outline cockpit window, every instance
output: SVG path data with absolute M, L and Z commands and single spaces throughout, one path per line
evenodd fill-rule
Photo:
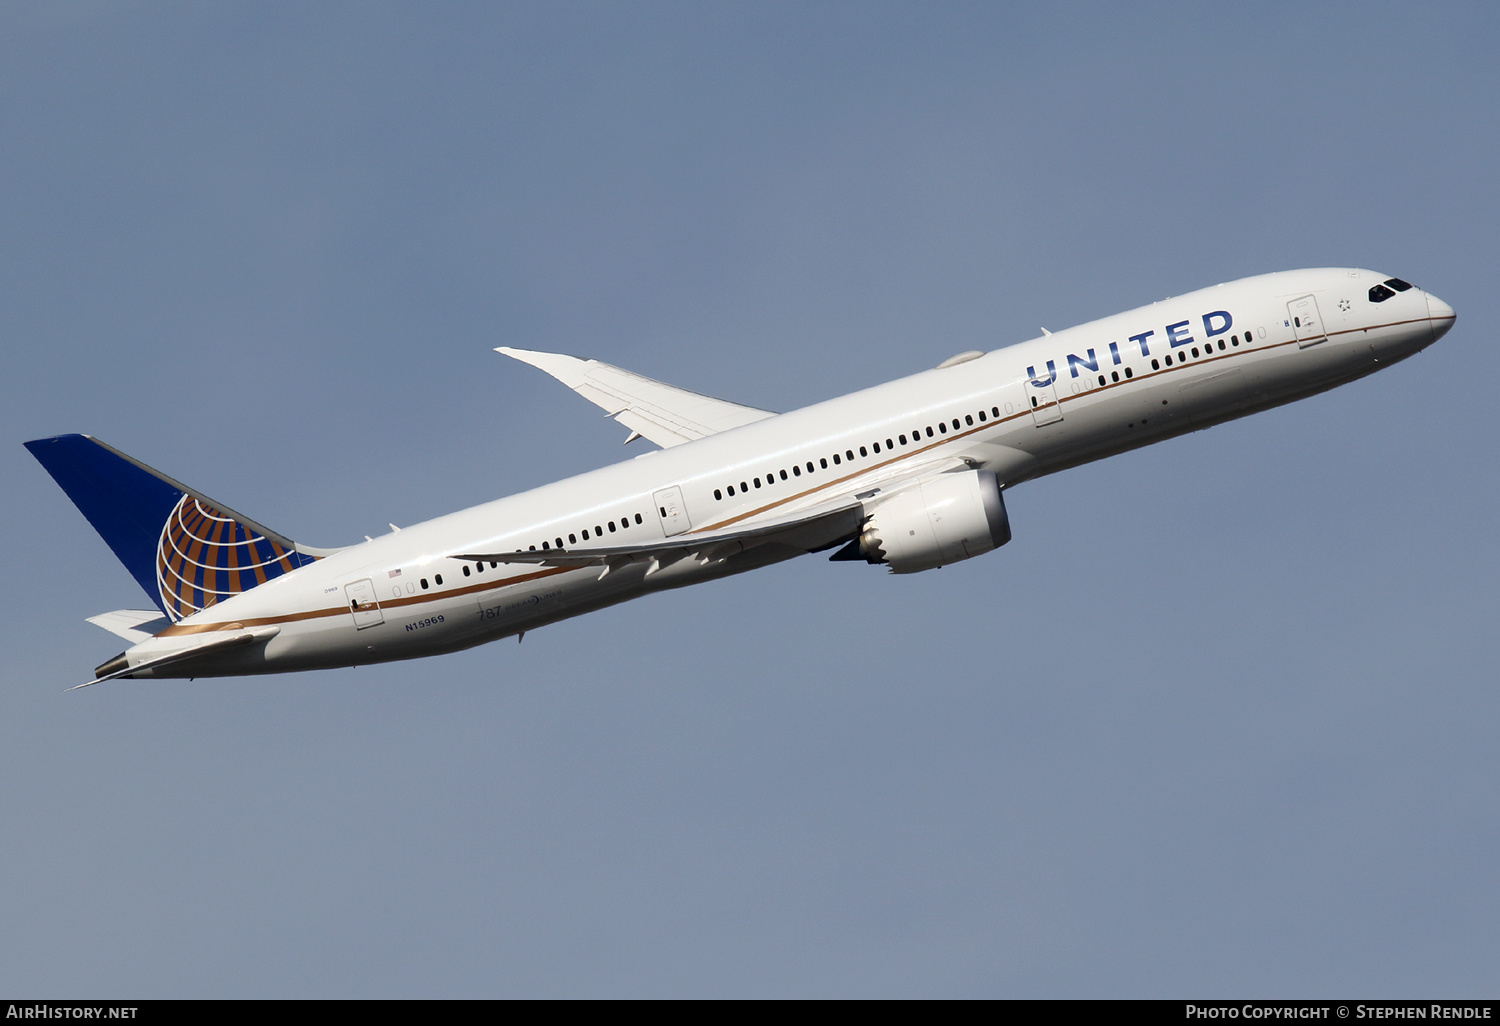
M 1383 284 L 1377 284 L 1369 289 L 1368 294 L 1369 301 L 1373 303 L 1381 303 L 1395 295 L 1394 291 Z
M 1396 278 L 1392 278 L 1386 280 L 1383 284 L 1397 292 L 1404 292 L 1414 287 L 1409 282 Z

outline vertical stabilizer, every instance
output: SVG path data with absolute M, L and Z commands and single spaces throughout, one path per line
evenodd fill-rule
M 336 551 L 303 547 L 89 436 L 73 434 L 25 442 L 27 448 L 59 484 L 157 606 L 174 621 Z

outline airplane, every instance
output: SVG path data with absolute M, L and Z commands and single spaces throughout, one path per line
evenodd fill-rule
M 967 351 L 916 374 L 781 415 L 694 393 L 591 359 L 504 347 L 495 350 L 554 376 L 640 437 L 661 447 L 619 463 L 340 548 L 313 548 L 290 539 L 87 435 L 63 435 L 25 443 L 152 599 L 155 609 L 110 611 L 87 619 L 131 643 L 78 688 L 106 680 L 217 677 L 356 666 L 464 650 L 662 589 L 682 587 L 826 550 L 833 561 L 864 561 L 906 575 L 990 553 L 1012 539 L 1004 492 L 1025 481 L 1307 397 L 1398 362 L 1437 341 L 1456 321 L 1450 305 L 1401 279 L 1363 269 L 1326 268 L 1278 272 L 1220 284 L 986 353 Z

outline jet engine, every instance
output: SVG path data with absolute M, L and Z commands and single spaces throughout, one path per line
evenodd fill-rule
M 1007 514 L 995 474 L 983 471 L 943 474 L 892 496 L 873 509 L 857 542 L 858 551 L 870 564 L 886 563 L 893 573 L 912 573 L 945 565 L 986 553 L 1007 543 L 1012 538 Z

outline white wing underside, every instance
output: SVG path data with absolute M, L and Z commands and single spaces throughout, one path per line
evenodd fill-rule
M 832 495 L 819 499 L 808 499 L 793 510 L 714 529 L 698 530 L 642 544 L 611 546 L 581 546 L 570 549 L 453 553 L 448 558 L 513 563 L 526 563 L 557 567 L 616 566 L 631 562 L 680 558 L 690 555 L 709 563 L 765 543 L 780 543 L 811 550 L 852 536 L 864 521 L 867 507 L 876 506 L 888 496 L 938 474 L 968 470 L 970 465 L 962 458 L 941 457 L 915 465 L 862 476 Z
M 639 436 L 667 448 L 772 417 L 775 413 L 721 400 L 680 388 L 595 360 L 584 360 L 567 355 L 500 347 L 495 351 L 544 370 L 599 407 L 632 432 L 627 442 Z
M 784 540 L 811 549 L 843 537 L 854 531 L 863 518 L 860 501 L 847 495 L 825 502 L 805 511 L 748 526 L 679 535 L 660 541 L 634 545 L 598 546 L 518 552 L 454 553 L 449 558 L 568 567 L 624 565 L 631 562 L 694 555 L 706 563 L 733 555 L 759 544 Z

